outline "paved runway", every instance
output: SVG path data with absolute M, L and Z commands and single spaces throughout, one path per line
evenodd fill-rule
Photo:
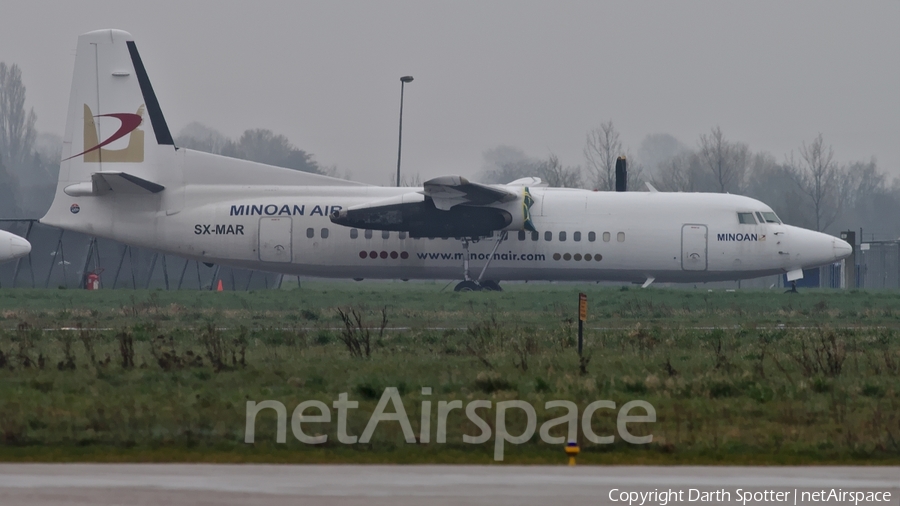
M 635 467 L 463 466 L 262 465 L 150 464 L 0 464 L 0 505 L 9 506 L 210 505 L 260 506 L 277 505 L 410 505 L 603 505 L 627 506 L 627 492 L 682 491 L 681 501 L 673 497 L 668 506 L 701 503 L 689 500 L 691 491 L 727 491 L 731 497 L 710 495 L 702 504 L 743 504 L 738 492 L 770 490 L 788 492 L 786 501 L 751 501 L 745 504 L 794 504 L 795 488 L 800 500 L 803 491 L 874 491 L 891 493 L 889 502 L 858 502 L 862 504 L 900 505 L 900 467 Z M 811 501 L 797 500 L 797 504 L 855 504 L 851 501 Z M 647 498 L 643 506 L 666 506 L 660 501 Z M 640 498 L 632 506 L 640 506 Z

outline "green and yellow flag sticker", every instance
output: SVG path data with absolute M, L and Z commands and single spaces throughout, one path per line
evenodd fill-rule
M 537 231 L 533 224 L 530 212 L 530 208 L 535 202 L 529 191 L 528 187 L 524 187 L 523 209 L 524 217 L 524 230 L 529 231 L 535 232 Z

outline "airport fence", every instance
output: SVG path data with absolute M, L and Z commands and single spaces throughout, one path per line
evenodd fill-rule
M 900 241 L 873 241 L 860 243 L 857 253 L 857 272 L 858 286 L 862 288 L 883 289 L 900 289 Z
M 238 269 L 195 261 L 146 249 L 129 246 L 115 241 L 98 238 L 41 224 L 35 220 L 0 220 L 0 228 L 25 238 L 33 245 L 31 255 L 15 261 L 0 264 L 0 287 L 51 288 L 85 288 L 89 274 L 97 274 L 101 288 L 159 289 L 173 290 L 180 289 L 215 290 L 220 280 L 225 290 L 252 290 L 280 288 L 284 276 L 261 271 Z

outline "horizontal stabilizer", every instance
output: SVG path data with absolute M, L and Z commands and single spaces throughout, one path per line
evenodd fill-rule
M 67 186 L 63 191 L 70 196 L 101 196 L 113 192 L 124 194 L 154 194 L 163 191 L 166 187 L 124 172 L 105 172 L 96 172 L 91 175 L 91 183 L 78 183 Z
M 94 184 L 97 194 L 103 194 L 109 191 L 131 194 L 156 193 L 163 191 L 166 187 L 127 173 L 121 172 L 97 172 L 92 174 L 92 183 Z

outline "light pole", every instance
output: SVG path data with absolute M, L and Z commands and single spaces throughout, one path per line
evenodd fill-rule
M 401 161 L 402 139 L 402 128 L 403 106 L 403 97 L 405 84 L 413 81 L 413 76 L 404 76 L 400 78 L 401 84 L 400 118 L 399 123 L 399 131 L 398 154 L 396 186 L 400 188 L 400 169 Z

